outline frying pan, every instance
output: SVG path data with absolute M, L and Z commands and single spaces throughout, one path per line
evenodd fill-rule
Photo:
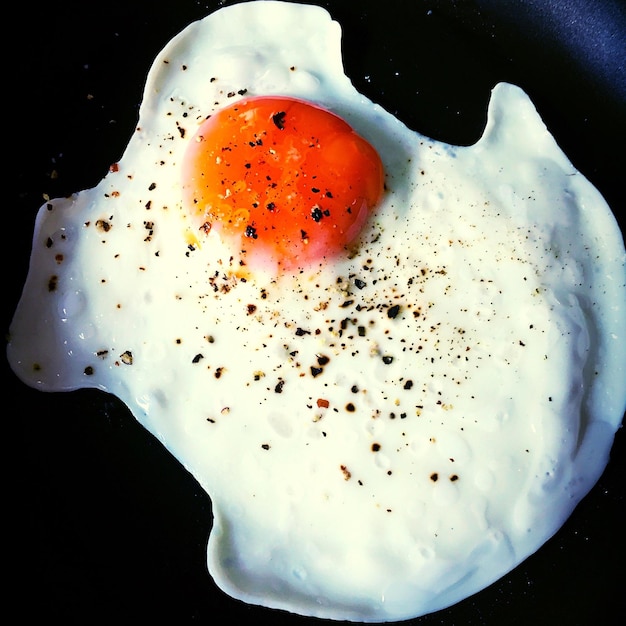
M 251 624 L 268 623 L 287 626 L 330 623 L 243 604 L 221 593 L 206 571 L 206 544 L 211 525 L 211 501 L 195 481 L 116 399 L 95 390 L 58 394 L 38 393 L 19 382 L 3 359 L 7 459 L 11 459 L 6 477 L 12 498 L 5 509 L 11 528 L 8 540 L 17 557 L 6 570 L 15 587 L 16 613 L 25 621 L 57 618 L 65 624 Z M 529 94 L 556 140 L 576 166 L 599 188 L 624 228 L 624 157 L 616 156 L 626 136 L 626 14 L 620 1 L 442 0 L 340 2 L 320 1 L 343 26 L 344 65 L 356 88 L 421 133 L 446 142 L 467 145 L 477 140 L 483 129 L 490 89 L 502 79 L 519 85 Z M 5 161 L 9 176 L 4 176 L 4 275 L 3 324 L 6 332 L 26 276 L 34 216 L 46 193 L 53 198 L 96 185 L 122 153 L 134 128 L 146 73 L 159 50 L 190 22 L 230 2 L 183 0 L 170 3 L 109 0 L 105 3 L 48 3 L 36 9 L 24 5 L 8 29 L 16 28 L 18 44 L 5 54 Z M 407 622 L 421 625 L 613 624 L 626 615 L 624 563 L 626 559 L 626 436 L 619 430 L 606 472 L 558 533 L 542 549 L 488 589 L 448 609 Z

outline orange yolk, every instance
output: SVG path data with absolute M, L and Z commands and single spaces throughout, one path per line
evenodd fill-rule
M 294 270 L 341 254 L 357 236 L 384 192 L 384 173 L 381 160 L 375 149 L 338 116 L 313 104 L 286 97 L 253 97 L 236 102 L 207 118 L 191 141 L 186 153 L 183 168 L 185 201 L 200 229 L 207 233 L 214 229 L 241 254 L 245 262 L 255 264 L 267 261 L 285 270 Z

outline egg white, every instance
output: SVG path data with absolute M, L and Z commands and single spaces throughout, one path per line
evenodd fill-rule
M 262 1 L 229 7 L 189 26 L 163 49 L 148 76 L 136 131 L 118 165 L 96 188 L 45 204 L 38 214 L 29 276 L 12 325 L 7 355 L 22 380 L 47 391 L 94 386 L 119 395 L 137 418 L 188 468 L 212 497 L 215 521 L 209 544 L 209 569 L 223 590 L 246 601 L 329 618 L 371 621 L 403 619 L 440 609 L 488 585 L 529 555 L 556 531 L 601 473 L 624 410 L 625 271 L 623 242 L 607 204 L 557 147 L 523 91 L 503 83 L 494 89 L 484 135 L 476 145 L 464 148 L 438 143 L 413 132 L 353 89 L 341 66 L 340 27 L 320 8 Z M 310 99 L 339 113 L 379 150 L 387 173 L 387 194 L 354 257 L 292 277 L 253 276 L 244 282 L 236 278 L 236 258 L 214 238 L 196 246 L 181 206 L 179 163 L 195 128 L 206 115 L 244 94 L 286 94 Z

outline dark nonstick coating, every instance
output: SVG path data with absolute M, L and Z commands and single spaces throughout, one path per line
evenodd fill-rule
M 211 501 L 179 464 L 140 426 L 116 399 L 95 391 L 60 394 L 37 393 L 18 382 L 4 359 L 6 482 L 10 497 L 3 507 L 11 529 L 6 537 L 12 556 L 6 570 L 10 587 L 7 594 L 19 623 L 58 618 L 64 624 L 270 624 L 295 626 L 326 623 L 239 603 L 217 590 L 206 570 L 206 543 L 211 524 Z M 547 125 L 571 160 L 602 192 L 624 227 L 625 187 L 623 144 L 626 137 L 626 16 L 621 1 L 474 0 L 336 1 L 320 2 L 342 23 L 346 72 L 359 90 L 419 132 L 450 143 L 471 144 L 481 135 L 491 88 L 502 79 L 519 85 L 530 95 Z M 3 75 L 5 173 L 2 196 L 5 203 L 3 326 L 7 330 L 26 275 L 34 217 L 45 193 L 54 198 L 95 185 L 121 155 L 134 128 L 146 73 L 159 50 L 190 22 L 229 2 L 183 0 L 167 3 L 110 0 L 104 3 L 22 4 L 4 29 L 18 41 L 4 54 Z M 409 623 L 424 625 L 567 625 L 616 624 L 625 614 L 626 447 L 624 433 L 619 430 L 606 473 L 555 537 L 523 564 L 488 589 L 455 606 Z

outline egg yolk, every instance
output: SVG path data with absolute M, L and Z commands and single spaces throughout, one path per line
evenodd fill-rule
M 188 147 L 183 166 L 183 186 L 185 201 L 201 231 L 217 230 L 224 241 L 232 242 L 246 263 L 269 261 L 283 270 L 294 270 L 338 255 L 354 241 L 384 191 L 384 171 L 380 157 L 374 148 L 337 115 L 305 101 L 282 97 L 252 97 L 238 101 L 210 116 L 202 123 Z

